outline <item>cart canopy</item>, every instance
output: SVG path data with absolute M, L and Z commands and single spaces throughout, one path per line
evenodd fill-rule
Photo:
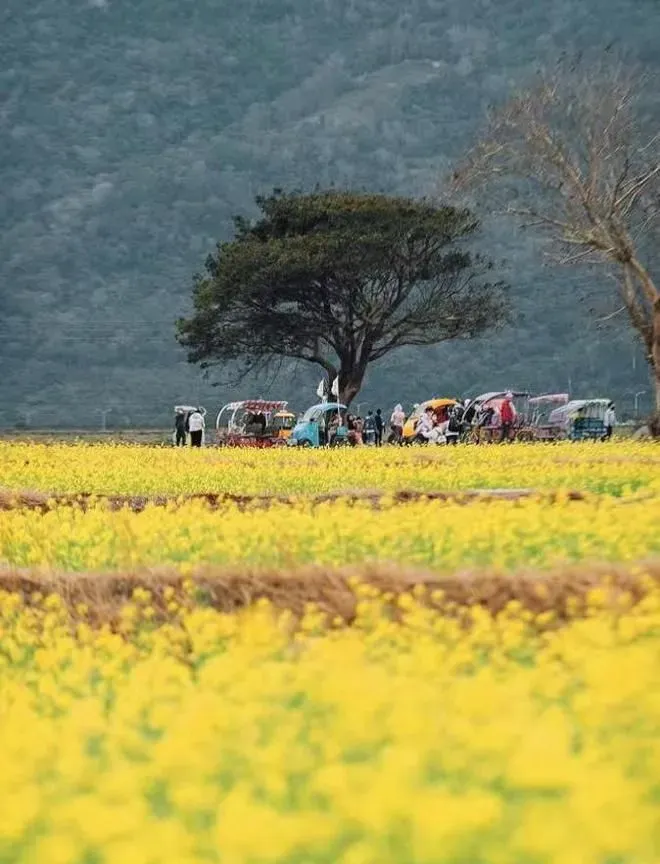
M 543 394 L 529 398 L 529 404 L 535 406 L 554 404 L 565 405 L 569 402 L 569 394 L 565 393 L 557 393 L 553 394 Z
M 500 391 L 494 391 L 482 394 L 474 398 L 470 403 L 472 405 L 476 403 L 483 405 L 489 402 L 497 400 L 503 400 L 509 392 L 513 399 L 525 398 L 531 395 L 525 391 L 516 391 L 512 389 L 508 390 Z
M 326 402 L 324 403 L 319 403 L 308 408 L 301 419 L 300 423 L 308 423 L 318 418 L 323 414 L 328 412 L 339 413 L 347 410 L 347 406 L 341 403 Z
M 572 400 L 566 404 L 559 407 L 553 410 L 550 415 L 550 422 L 559 424 L 565 423 L 580 411 L 587 417 L 602 419 L 606 409 L 612 400 L 603 398 Z
M 223 407 L 222 411 L 234 411 L 242 409 L 254 412 L 264 412 L 262 413 L 285 410 L 289 402 L 285 401 L 251 400 L 244 400 L 229 403 Z
M 435 410 L 436 409 L 450 406 L 456 404 L 456 399 L 444 397 L 434 397 L 416 405 L 409 419 L 419 417 L 426 409 L 430 407 Z

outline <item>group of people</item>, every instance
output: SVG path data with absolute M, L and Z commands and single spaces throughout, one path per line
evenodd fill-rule
M 190 437 L 190 445 L 193 447 L 201 447 L 203 439 L 205 427 L 204 413 L 198 408 L 189 411 L 180 408 L 175 411 L 175 443 L 177 447 L 186 445 L 188 434 Z
M 416 405 L 413 412 L 415 423 L 412 436 L 407 435 L 407 443 L 413 442 L 427 444 L 457 444 L 467 429 L 474 428 L 488 430 L 488 440 L 510 441 L 515 435 L 517 415 L 512 393 L 508 392 L 495 402 L 483 405 L 460 399 L 453 404 L 429 405 L 422 410 Z M 364 418 L 348 413 L 344 419 L 349 443 L 354 446 L 365 444 L 380 447 L 384 443 L 387 425 L 380 408 L 374 412 L 370 410 Z M 175 415 L 175 442 L 177 447 L 186 445 L 188 436 L 192 447 L 202 447 L 205 427 L 204 410 L 197 408 L 190 409 L 178 408 Z M 406 415 L 401 404 L 396 404 L 389 419 L 388 443 L 403 444 Z M 331 415 L 325 429 L 325 418 L 323 418 L 322 443 L 332 444 L 343 421 L 342 415 L 338 412 Z M 610 438 L 617 421 L 614 403 L 610 402 L 604 415 L 605 439 Z M 263 434 L 266 426 L 266 416 L 262 413 L 250 416 L 251 425 Z M 579 410 L 573 422 L 578 426 L 583 419 Z
M 434 406 L 429 404 L 419 415 L 416 421 L 413 440 L 419 443 L 448 444 L 457 444 L 468 426 L 498 428 L 501 442 L 510 441 L 517 415 L 513 400 L 513 394 L 508 392 L 498 405 L 476 406 L 470 411 L 470 402 L 458 399 L 455 404 Z M 393 441 L 401 441 L 405 417 L 401 405 L 396 405 L 390 421 Z
M 374 412 L 369 410 L 365 417 L 348 413 L 345 420 L 348 439 L 348 443 L 354 446 L 364 444 L 382 446 L 386 425 L 382 413 L 382 409 L 378 409 Z M 333 413 L 329 419 L 327 434 L 327 443 L 332 444 L 343 419 L 340 413 Z
M 458 400 L 455 404 L 436 406 L 428 405 L 416 418 L 413 437 L 406 443 L 457 444 L 465 431 L 469 401 Z M 389 443 L 399 444 L 404 442 L 404 429 L 407 419 L 402 404 L 396 404 L 389 419 L 389 433 L 386 438 L 387 425 L 381 410 L 369 411 L 365 418 L 348 413 L 346 420 L 346 425 L 348 432 L 348 443 L 354 446 L 363 444 L 381 446 L 385 440 Z M 474 416 L 470 416 L 470 423 L 479 426 L 496 425 L 501 432 L 501 441 L 509 440 L 516 420 L 516 410 L 513 403 L 513 394 L 507 393 L 498 408 L 489 407 L 484 410 L 474 411 Z M 333 438 L 340 424 L 340 415 L 333 415 L 328 430 L 328 443 L 332 443 Z M 415 406 L 414 414 L 419 406 Z
M 382 446 L 385 429 L 385 421 L 382 414 L 382 409 L 378 408 L 375 413 L 370 410 L 364 418 L 348 413 L 346 419 L 346 424 L 349 443 L 353 445 L 365 444 L 369 445 Z
M 520 421 L 512 392 L 507 392 L 502 398 L 483 403 L 458 399 L 454 405 L 427 406 L 416 419 L 413 440 L 418 443 L 455 444 L 469 432 L 477 429 L 477 440 L 508 442 L 515 438 Z M 610 440 L 617 422 L 614 402 L 609 402 L 603 413 L 600 436 L 604 440 Z M 390 421 L 392 432 L 390 440 L 401 440 L 404 417 L 401 405 L 396 405 Z M 579 432 L 581 423 L 588 423 L 587 408 L 580 408 L 572 419 L 575 434 Z
M 466 406 L 461 401 L 457 401 L 454 405 L 433 407 L 428 405 L 416 421 L 413 440 L 419 443 L 448 444 L 457 444 L 463 431 Z M 401 406 L 396 406 L 392 419 L 393 427 L 398 429 L 398 424 L 393 422 L 399 419 L 397 410 Z

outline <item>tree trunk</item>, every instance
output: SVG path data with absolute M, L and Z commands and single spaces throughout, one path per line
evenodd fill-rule
M 359 392 L 361 388 L 364 375 L 364 370 L 352 369 L 349 371 L 340 371 L 339 376 L 339 402 L 349 407 L 355 397 Z
M 653 335 L 652 352 L 652 361 L 655 389 L 655 410 L 656 416 L 660 421 L 660 295 L 655 300 L 653 305 L 652 320 Z

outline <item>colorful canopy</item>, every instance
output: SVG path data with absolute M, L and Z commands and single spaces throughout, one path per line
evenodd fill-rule
M 249 400 L 245 400 L 229 403 L 224 406 L 223 410 L 232 411 L 243 409 L 250 411 L 265 412 L 279 411 L 285 409 L 289 405 L 287 401 L 250 400 Z
M 550 404 L 567 404 L 569 400 L 569 394 L 565 393 L 557 393 L 553 394 L 543 394 L 530 398 L 529 401 L 529 405 Z
M 513 398 L 521 398 L 528 397 L 529 393 L 521 391 L 508 390 L 504 391 L 494 391 L 482 394 L 476 397 L 471 403 L 477 403 L 484 404 L 496 400 L 503 400 L 509 392 Z

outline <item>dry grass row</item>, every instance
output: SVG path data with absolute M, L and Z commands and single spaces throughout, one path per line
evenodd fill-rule
M 398 614 L 397 598 L 418 586 L 425 588 L 421 601 L 449 615 L 461 614 L 459 610 L 479 606 L 496 615 L 514 600 L 533 613 L 553 612 L 553 621 L 562 622 L 586 613 L 588 596 L 596 589 L 604 589 L 604 604 L 618 609 L 623 594 L 634 604 L 648 593 L 650 587 L 660 585 L 660 558 L 629 565 L 594 564 L 576 565 L 549 572 L 523 571 L 512 574 L 476 573 L 466 572 L 444 577 L 435 573 L 378 564 L 341 570 L 312 567 L 290 572 L 253 572 L 244 569 L 236 570 L 200 569 L 187 578 L 174 569 L 143 570 L 121 574 L 89 573 L 79 574 L 57 573 L 39 574 L 32 571 L 6 568 L 0 571 L 0 590 L 20 593 L 28 604 L 39 595 L 55 593 L 62 596 L 75 618 L 80 603 L 88 607 L 84 617 L 95 625 L 118 623 L 121 608 L 130 600 L 136 587 L 150 591 L 157 619 L 168 618 L 165 588 L 174 589 L 176 599 L 210 607 L 226 613 L 237 612 L 265 598 L 277 609 L 291 611 L 296 618 L 302 616 L 309 604 L 314 604 L 332 619 L 339 617 L 349 625 L 356 616 L 355 579 L 390 597 L 393 615 Z
M 315 505 L 337 501 L 368 502 L 376 507 L 383 498 L 398 504 L 408 503 L 419 500 L 450 501 L 461 504 L 467 504 L 477 501 L 500 500 L 519 500 L 532 497 L 539 497 L 551 503 L 557 500 L 583 501 L 589 496 L 579 491 L 561 492 L 541 492 L 531 489 L 466 490 L 458 492 L 402 490 L 392 493 L 386 493 L 381 490 L 355 490 L 349 489 L 323 494 L 294 496 L 278 495 L 241 495 L 225 493 L 198 493 L 181 496 L 95 495 L 90 493 L 72 494 L 51 494 L 27 490 L 12 492 L 0 489 L 0 511 L 27 509 L 45 512 L 54 505 L 76 506 L 84 510 L 94 503 L 102 503 L 112 510 L 128 508 L 135 512 L 141 512 L 149 505 L 164 506 L 192 501 L 203 501 L 213 510 L 229 504 L 242 508 L 267 507 L 273 504 L 294 504 L 302 499 Z

